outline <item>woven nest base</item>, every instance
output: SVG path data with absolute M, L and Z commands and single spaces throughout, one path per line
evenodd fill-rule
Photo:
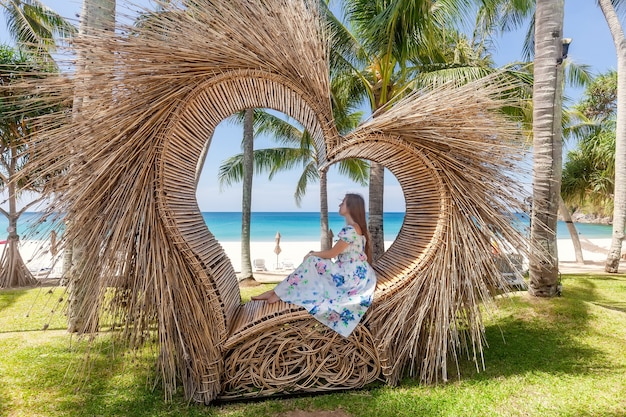
M 225 355 L 224 389 L 219 399 L 231 399 L 269 396 L 275 394 L 283 394 L 340 390 L 362 387 L 378 379 L 381 373 L 381 366 L 372 336 L 366 327 L 359 325 L 347 339 L 312 319 L 306 319 L 271 328 L 265 328 L 251 336 Z

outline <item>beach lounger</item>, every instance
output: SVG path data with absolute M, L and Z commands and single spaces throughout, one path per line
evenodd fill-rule
M 265 259 L 259 258 L 253 260 L 253 268 L 255 272 L 258 272 L 267 271 L 266 265 L 265 263 Z
M 295 269 L 295 265 L 293 261 L 289 260 L 283 260 L 281 264 L 281 269 L 288 270 L 293 270 Z

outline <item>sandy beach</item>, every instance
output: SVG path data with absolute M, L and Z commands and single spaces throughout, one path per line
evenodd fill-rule
M 319 250 L 321 243 L 312 241 L 292 242 L 280 242 L 281 251 L 277 256 L 274 251 L 277 244 L 273 242 L 251 242 L 251 258 L 261 260 L 265 266 L 264 270 L 257 270 L 255 274 L 260 276 L 262 280 L 276 281 L 287 275 L 296 266 L 302 261 L 304 255 L 311 250 Z M 583 252 L 584 264 L 575 263 L 575 254 L 573 245 L 570 239 L 558 239 L 559 267 L 560 273 L 591 273 L 600 274 L 604 273 L 604 263 L 612 239 L 587 239 L 581 236 L 581 244 Z M 37 278 L 55 278 L 61 276 L 63 255 L 62 251 L 55 256 L 51 255 L 48 241 L 27 240 L 20 243 L 20 252 L 29 269 Z M 237 272 L 241 271 L 241 242 L 222 242 L 222 246 Z M 626 261 L 623 260 L 620 267 L 620 272 L 626 271 Z M 385 247 L 389 247 L 392 242 L 385 242 Z M 3 244 L 1 250 L 5 249 Z
M 584 263 L 582 264 L 576 263 L 575 251 L 571 239 L 557 239 L 560 273 L 586 273 L 603 274 L 607 254 L 611 244 L 611 239 L 604 238 L 592 239 L 580 237 Z M 319 250 L 320 242 L 286 242 L 281 245 L 281 252 L 278 257 L 274 254 L 275 242 L 252 242 L 251 247 L 251 259 L 264 259 L 268 275 L 289 273 L 289 268 L 284 268 L 283 263 L 297 265 L 309 250 Z M 240 271 L 241 261 L 241 247 L 240 242 L 226 242 L 221 245 L 231 260 L 236 271 Z M 620 273 L 626 271 L 626 261 L 623 260 L 620 265 Z M 387 240 L 385 247 L 387 248 L 393 243 Z M 271 277 L 262 276 L 263 280 Z
M 575 252 L 571 239 L 558 239 L 559 269 L 560 273 L 585 273 L 604 274 L 604 267 L 607 255 L 611 245 L 611 239 L 607 238 L 597 239 L 587 239 L 581 235 L 580 240 L 583 256 L 584 264 L 576 263 Z M 624 273 L 626 268 L 626 260 L 622 259 L 619 269 L 620 273 Z M 626 248 L 623 244 L 622 253 L 626 253 Z

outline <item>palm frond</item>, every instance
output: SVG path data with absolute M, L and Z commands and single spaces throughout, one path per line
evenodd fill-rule
M 296 187 L 296 191 L 294 193 L 294 198 L 297 206 L 300 207 L 302 200 L 306 193 L 308 184 L 319 180 L 319 172 L 316 165 L 312 162 L 308 163 L 302 173 L 298 179 Z
M 255 112 L 255 135 L 266 135 L 270 136 L 279 143 L 285 145 L 289 145 L 300 144 L 303 133 L 302 128 L 295 125 L 297 123 L 290 119 L 285 119 L 269 113 L 267 112 Z
M 368 184 L 369 176 L 369 163 L 363 160 L 357 159 L 347 159 L 342 161 L 338 165 L 338 169 L 339 173 L 346 176 L 355 182 L 362 186 L 366 186 Z
M 526 61 L 532 61 L 534 56 L 535 40 L 534 41 L 535 25 L 535 18 L 534 14 L 530 17 L 530 22 L 525 36 L 524 41 L 522 48 L 522 59 Z
M 67 39 L 76 33 L 77 29 L 67 20 L 42 3 L 38 0 L 7 0 L 1 4 L 4 6 L 7 25 L 9 32 L 17 42 L 21 46 L 28 50 L 40 53 L 44 53 L 48 55 L 56 49 L 55 36 L 59 36 L 62 39 Z
M 331 74 L 337 71 L 356 70 L 356 68 L 365 66 L 367 62 L 367 54 L 360 43 L 344 24 L 338 20 L 328 7 L 324 6 L 322 9 L 322 16 L 325 22 L 330 44 L 329 53 L 329 61 Z
M 574 87 L 584 87 L 590 85 L 593 80 L 593 75 L 592 70 L 590 65 L 584 64 L 577 64 L 569 60 L 564 60 L 565 70 L 565 80 L 568 85 Z
M 477 27 L 486 32 L 492 32 L 494 28 L 502 32 L 511 31 L 519 28 L 534 14 L 534 0 L 482 0 L 477 17 Z
M 626 1 L 622 0 L 612 0 L 612 3 L 618 13 L 624 13 L 624 8 L 626 4 Z
M 483 78 L 489 75 L 497 72 L 497 70 L 489 67 L 463 66 L 446 66 L 448 67 L 435 69 L 431 67 L 430 70 L 420 72 L 419 76 L 415 78 L 412 86 L 415 91 L 425 87 L 433 88 L 451 83 L 452 82 L 460 85 Z
M 255 149 L 253 153 L 254 165 L 255 174 L 262 174 L 268 171 L 270 181 L 276 173 L 290 170 L 300 165 L 305 165 L 313 159 L 312 155 L 313 151 L 309 149 L 284 147 L 278 148 Z M 223 161 L 218 170 L 218 180 L 221 186 L 230 186 L 243 180 L 243 154 L 240 153 L 232 156 Z

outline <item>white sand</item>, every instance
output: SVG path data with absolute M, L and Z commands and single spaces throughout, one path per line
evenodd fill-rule
M 254 264 L 254 259 L 264 259 L 267 271 L 279 270 L 289 270 L 290 268 L 285 268 L 286 264 L 296 266 L 302 261 L 304 257 L 310 250 L 319 251 L 321 246 L 319 241 L 315 242 L 311 241 L 305 241 L 301 242 L 280 242 L 281 253 L 277 256 L 274 252 L 276 246 L 275 242 L 251 242 L 251 258 Z M 241 246 L 240 242 L 223 242 L 222 246 L 227 255 L 230 259 L 236 271 L 241 271 Z M 389 247 L 392 242 L 385 242 L 385 247 Z
M 32 240 L 20 241 L 20 253 L 29 270 L 38 278 L 53 277 L 60 277 L 62 273 L 62 260 L 63 255 L 62 251 L 53 256 L 50 252 L 50 241 Z M 4 252 L 5 244 L 0 245 L 0 255 Z
M 588 239 L 581 236 L 580 238 L 581 247 L 584 261 L 593 261 L 591 262 L 605 261 L 611 245 L 611 239 L 607 238 L 595 239 Z M 560 262 L 573 262 L 576 260 L 574 247 L 571 239 L 558 239 L 558 253 Z
M 584 264 L 576 263 L 575 251 L 571 239 L 558 239 L 559 272 L 563 273 L 584 273 L 605 274 L 604 270 L 608 252 L 611 245 L 611 238 L 590 239 L 580 236 L 580 240 Z M 619 272 L 623 274 L 626 269 L 626 260 L 622 258 L 619 268 Z M 626 253 L 626 247 L 622 246 L 622 254 Z
M 559 268 L 562 273 L 592 272 L 603 273 L 604 265 L 612 240 L 608 238 L 590 239 L 580 237 L 584 264 L 577 264 L 572 239 L 557 239 L 559 262 Z M 274 252 L 275 242 L 252 242 L 251 247 L 251 256 L 253 260 L 259 258 L 265 260 L 265 264 L 268 271 L 281 270 L 281 263 L 288 261 L 296 266 L 300 263 L 306 253 L 310 250 L 319 250 L 320 242 L 285 242 L 280 245 L 282 251 L 278 257 L 278 268 L 277 264 L 277 258 Z M 241 271 L 241 247 L 240 242 L 226 242 L 221 245 L 231 260 L 236 271 Z M 620 272 L 626 270 L 626 261 L 622 261 Z M 387 241 L 384 247 L 389 248 L 392 242 Z M 288 267 L 282 270 L 289 271 Z
M 263 259 L 267 272 L 282 274 L 287 273 L 300 263 L 307 252 L 311 250 L 319 250 L 320 242 L 305 241 L 301 242 L 280 242 L 281 253 L 277 256 L 274 252 L 276 242 L 251 242 L 251 259 Z M 581 236 L 581 244 L 583 251 L 584 265 L 576 264 L 574 248 L 570 239 L 558 239 L 558 246 L 560 271 L 564 273 L 587 272 L 601 273 L 604 268 L 604 264 L 612 239 L 587 239 Z M 50 253 L 48 241 L 29 240 L 21 242 L 20 252 L 29 269 L 38 277 L 59 277 L 62 272 L 62 266 L 63 252 L 58 253 L 54 258 Z M 223 242 L 222 245 L 236 272 L 241 270 L 241 247 L 240 242 Z M 626 270 L 626 261 L 622 261 L 620 271 Z M 4 249 L 4 245 L 0 245 L 0 255 Z M 389 247 L 392 242 L 385 242 L 385 247 Z

